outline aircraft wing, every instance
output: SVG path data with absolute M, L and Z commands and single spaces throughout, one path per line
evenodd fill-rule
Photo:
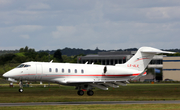
M 66 82 L 67 84 L 70 83 L 68 84 L 73 83 L 100 83 L 113 82 L 126 81 L 124 80 L 103 80 L 105 81 L 102 80 L 100 81 L 68 81 Z
M 59 80 L 58 82 L 56 78 L 56 83 L 70 85 L 74 84 L 79 85 L 88 85 L 92 87 L 96 87 L 103 90 L 108 90 L 108 87 L 118 88 L 120 86 L 118 85 L 125 86 L 128 84 L 126 83 L 130 83 L 126 80 L 108 80 L 94 81 L 91 80 L 87 81 L 89 80 L 83 81 L 79 81 L 81 80 L 76 81 L 78 80 L 61 81 Z
M 79 79 L 73 80 L 75 79 L 64 80 L 60 78 L 57 78 L 50 81 L 61 84 L 62 82 L 62 84 L 66 84 L 79 83 L 100 83 L 113 82 L 126 81 L 128 80 L 119 80 L 121 79 L 117 80 L 97 80 L 93 81 L 95 80 L 90 80 L 86 79 L 86 80 Z

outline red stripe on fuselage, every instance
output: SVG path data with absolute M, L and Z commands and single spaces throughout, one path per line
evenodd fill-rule
M 25 74 L 21 75 L 14 75 L 17 76 L 28 76 L 37 75 L 35 74 Z
M 42 75 L 42 77 L 53 77 L 66 76 L 107 76 L 111 77 L 118 76 L 116 77 L 125 76 L 137 76 L 141 73 L 137 73 L 135 74 L 129 74 L 115 75 L 105 75 L 107 74 L 95 75 L 96 74 L 92 75 L 51 75 L 43 74 L 39 74 L 37 75 Z M 35 77 L 36 74 L 25 74 L 23 75 L 15 75 L 18 76 L 33 76 L 34 75 Z

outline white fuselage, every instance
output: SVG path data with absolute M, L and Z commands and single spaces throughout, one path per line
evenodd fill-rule
M 66 84 L 73 82 L 73 83 L 78 82 L 100 82 L 105 81 L 103 82 L 110 81 L 121 81 L 128 80 L 139 75 L 138 71 L 134 70 L 126 69 L 115 66 L 91 65 L 93 64 L 79 64 L 59 63 L 54 63 L 36 62 L 26 62 L 28 63 L 23 63 L 24 65 L 28 65 L 30 66 L 18 67 L 13 69 L 5 74 L 4 76 L 9 76 L 7 77 L 12 78 L 17 80 L 21 80 L 40 81 L 49 81 L 57 83 Z M 107 71 L 104 71 L 105 66 Z

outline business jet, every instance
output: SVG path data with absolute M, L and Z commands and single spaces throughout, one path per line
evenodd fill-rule
M 128 82 L 130 80 L 136 80 L 143 76 L 147 74 L 145 69 L 152 59 L 155 54 L 162 53 L 175 53 L 173 52 L 163 51 L 155 48 L 149 47 L 141 47 L 132 58 L 127 61 L 126 63 L 122 64 L 117 64 L 113 66 L 108 65 L 84 64 L 61 63 L 45 62 L 26 62 L 21 64 L 15 68 L 3 74 L 3 78 L 4 77 L 8 78 L 9 81 L 19 81 L 20 87 L 19 92 L 23 93 L 23 85 L 22 81 L 24 80 L 29 81 L 46 81 L 69 86 L 75 86 L 78 91 L 77 94 L 81 96 L 84 95 L 84 91 L 87 91 L 87 95 L 91 96 L 95 93 L 93 91 L 94 87 L 96 87 L 103 90 L 108 90 L 108 87 L 118 88 L 119 86 L 120 85 L 125 86 Z

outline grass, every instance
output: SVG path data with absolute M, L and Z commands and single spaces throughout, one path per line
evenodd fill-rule
M 44 88 L 43 85 L 35 84 L 29 86 L 33 86 L 34 87 L 24 88 L 24 93 L 19 93 L 18 90 L 19 88 L 17 84 L 12 88 L 10 88 L 8 84 L 1 84 L 0 87 L 0 103 L 7 103 L 14 102 L 12 103 L 21 102 L 61 102 L 82 101 L 126 101 L 147 100 L 180 100 L 180 95 L 179 97 L 180 89 L 180 84 L 176 83 L 172 84 L 168 84 L 128 84 L 128 86 L 120 86 L 120 88 L 115 89 L 111 88 L 107 91 L 104 91 L 96 88 L 94 91 L 96 93 L 92 96 L 87 96 L 86 94 L 83 96 L 78 96 L 76 92 L 78 91 L 73 89 L 75 87 L 61 86 L 55 84 Z M 111 109 L 116 110 L 122 109 L 120 110 L 157 110 L 155 109 L 162 110 L 180 110 L 180 104 L 124 104 L 125 105 L 121 104 L 117 105 L 58 105 L 36 106 L 22 106 L 4 107 L 0 107 L 0 109 L 5 110 L 25 110 L 23 109 L 30 110 L 40 110 L 38 109 L 49 110 L 49 109 L 54 110 L 60 109 L 63 110 L 95 110 L 93 109 L 100 110 L 107 110 Z
M 18 85 L 15 85 L 15 87 L 11 88 L 6 84 L 0 85 L 0 103 L 10 103 L 23 102 L 62 102 L 83 101 L 134 101 L 155 100 L 180 100 L 180 84 L 176 83 L 177 84 L 173 84 L 169 83 L 171 84 L 129 84 L 126 86 L 120 86 L 120 88 L 115 89 L 111 88 L 107 91 L 101 90 L 96 88 L 94 91 L 96 93 L 92 96 L 90 96 L 86 95 L 86 91 L 84 95 L 85 96 L 78 96 L 77 94 L 77 90 L 74 89 L 74 87 L 65 86 L 53 85 L 44 88 L 43 85 L 31 85 L 34 87 L 24 88 L 24 93 L 19 93 L 18 90 L 19 89 Z
M 55 110 L 59 109 L 60 110 L 158 110 L 156 109 L 161 110 L 180 110 L 180 104 L 133 104 L 129 105 L 129 104 L 124 105 L 120 104 L 118 105 L 57 105 L 51 106 L 53 105 L 43 106 L 21 106 L 15 107 L 17 106 L 9 107 L 0 107 L 0 109 L 5 110 L 25 110 L 23 109 L 28 110 Z

